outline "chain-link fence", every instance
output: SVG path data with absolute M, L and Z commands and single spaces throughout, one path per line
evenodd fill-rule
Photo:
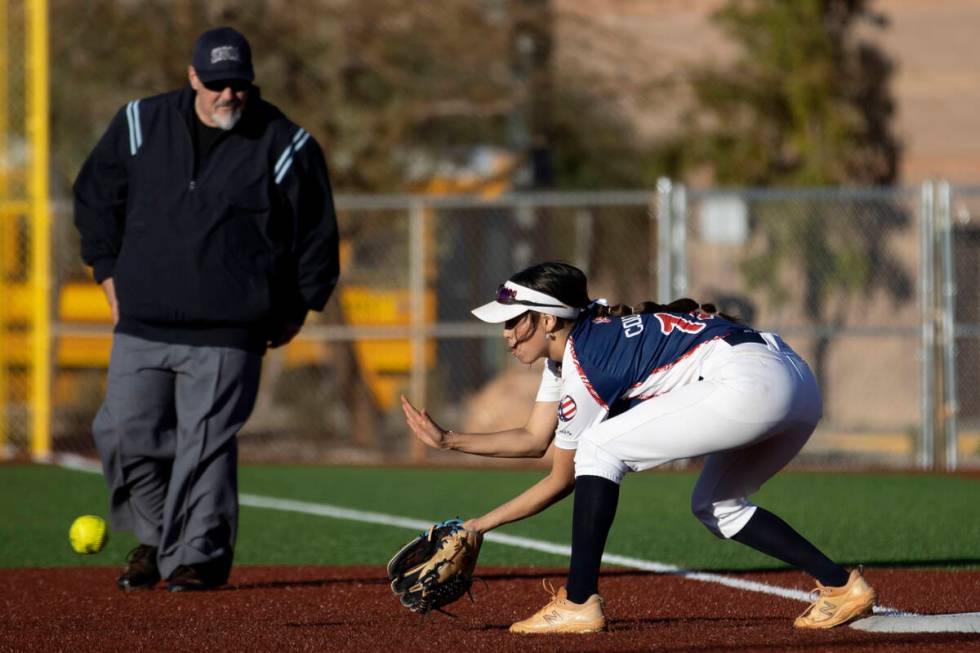
M 260 400 L 242 438 L 243 457 L 251 460 L 372 462 L 444 459 L 416 445 L 405 427 L 397 398 L 403 393 L 427 408 L 446 427 L 482 431 L 523 424 L 532 404 L 540 371 L 511 362 L 496 327 L 477 322 L 468 311 L 492 297 L 499 282 L 526 265 L 551 258 L 572 262 L 589 273 L 591 295 L 625 303 L 687 295 L 716 304 L 761 329 L 777 331 L 813 364 L 826 398 L 825 417 L 801 460 L 819 464 L 928 466 L 943 443 L 944 424 L 929 417 L 948 407 L 940 400 L 944 373 L 941 322 L 928 306 L 941 305 L 941 237 L 936 238 L 936 257 L 926 256 L 933 207 L 922 192 L 910 190 L 689 191 L 666 183 L 651 192 L 525 194 L 489 200 L 470 197 L 366 196 L 338 198 L 343 278 L 325 313 L 311 318 L 297 342 L 267 354 Z M 104 299 L 80 262 L 67 204 L 60 204 L 54 232 L 59 308 L 54 399 L 54 449 L 67 452 L 91 453 L 90 423 L 101 397 L 111 337 Z M 975 395 L 977 367 L 966 362 L 976 345 L 975 301 L 969 298 L 977 277 L 966 254 L 957 257 L 963 289 L 958 296 L 959 388 Z M 959 465 L 976 464 L 978 457 L 968 431 L 977 407 L 963 394 Z M 959 217 L 957 247 L 968 247 L 967 220 Z M 957 195 L 957 207 L 980 198 L 965 189 Z M 937 268 L 933 282 L 922 283 L 928 266 Z
M 7 71 L 0 78 L 0 181 L 0 444 L 13 451 L 13 443 L 25 441 L 28 425 L 26 417 L 15 410 L 27 393 L 24 378 L 9 361 L 14 335 L 13 297 L 12 284 L 24 276 L 26 258 L 21 238 L 23 207 L 18 206 L 26 195 L 26 185 L 21 158 L 26 144 L 24 109 L 23 103 L 10 104 L 12 100 L 24 97 L 24 82 L 22 66 L 15 65 L 23 58 L 23 21 L 18 19 L 19 7 L 3 2 L 0 6 L 0 70 Z
M 312 315 L 297 342 L 267 354 L 261 396 L 241 440 L 243 456 L 255 460 L 326 460 L 369 461 L 418 459 L 423 453 L 407 435 L 398 398 L 404 393 L 426 406 L 445 423 L 483 429 L 522 423 L 530 408 L 540 372 L 509 363 L 497 329 L 473 320 L 468 309 L 491 298 L 498 285 L 514 271 L 544 258 L 573 261 L 591 274 L 595 291 L 609 297 L 647 298 L 654 279 L 648 269 L 655 243 L 650 192 L 532 195 L 494 201 L 472 198 L 338 197 L 342 268 L 341 283 L 323 315 Z M 102 295 L 77 257 L 77 237 L 71 224 L 69 202 L 57 204 L 55 263 L 59 285 L 54 435 L 56 451 L 91 453 L 90 422 L 101 398 L 110 345 L 109 314 Z
M 733 313 L 744 315 L 756 328 L 777 331 L 812 365 L 824 394 L 824 417 L 819 431 L 805 450 L 808 455 L 844 463 L 864 461 L 913 465 L 921 452 L 922 398 L 922 296 L 917 281 L 921 277 L 922 255 L 918 193 L 901 190 L 802 190 L 729 192 L 713 190 L 687 193 L 686 274 L 676 276 L 675 293 L 711 298 Z
M 945 251 L 948 285 L 944 289 L 947 296 L 945 320 L 952 342 L 945 343 L 947 373 L 944 378 L 945 394 L 949 399 L 943 411 L 954 421 L 944 434 L 947 463 L 950 467 L 975 465 L 980 457 L 980 187 L 944 187 L 940 188 L 942 201 L 939 206 L 943 211 L 949 236 Z
M 47 115 L 46 52 L 44 46 L 46 19 L 43 3 L 26 0 L 0 3 L 0 451 L 8 455 L 31 448 L 43 448 L 47 431 L 48 371 L 48 318 L 46 300 L 48 296 L 47 181 Z

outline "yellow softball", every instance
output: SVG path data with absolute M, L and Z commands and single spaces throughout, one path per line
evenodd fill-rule
M 76 517 L 69 530 L 69 539 L 73 550 L 80 554 L 94 554 L 102 550 L 108 540 L 108 535 L 106 522 L 100 516 L 88 515 Z

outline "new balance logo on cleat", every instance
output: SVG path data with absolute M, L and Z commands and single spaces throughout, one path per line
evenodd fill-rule
M 819 583 L 814 592 L 814 601 L 803 614 L 794 621 L 794 627 L 805 629 L 826 629 L 847 623 L 872 612 L 873 607 L 877 599 L 875 590 L 865 582 L 860 569 L 856 569 L 851 572 L 847 585 L 840 587 L 826 587 Z
M 606 629 L 606 622 L 603 611 L 603 600 L 595 593 L 583 604 L 577 604 L 569 601 L 564 586 L 555 591 L 545 579 L 542 584 L 551 595 L 551 599 L 544 607 L 529 618 L 511 625 L 510 632 L 524 634 L 581 633 L 599 632 Z
M 828 601 L 820 608 L 820 612 L 821 612 L 831 618 L 836 612 L 838 608 L 837 604 L 831 603 Z

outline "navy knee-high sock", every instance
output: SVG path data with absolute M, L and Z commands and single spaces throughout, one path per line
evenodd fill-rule
M 575 603 L 585 603 L 592 594 L 597 593 L 601 559 L 609 531 L 616 513 L 619 494 L 619 485 L 607 479 L 596 476 L 581 476 L 576 479 L 574 498 L 572 545 L 571 561 L 566 586 L 568 599 Z
M 772 557 L 776 558 L 808 573 L 827 586 L 838 587 L 846 584 L 849 576 L 848 572 L 842 567 L 828 558 L 812 544 L 798 533 L 782 519 L 765 509 L 758 507 L 749 521 L 732 539 Z

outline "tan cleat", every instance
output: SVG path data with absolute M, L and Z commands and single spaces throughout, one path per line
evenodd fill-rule
M 817 583 L 818 587 L 814 591 L 815 602 L 801 615 L 794 622 L 794 627 L 806 629 L 828 629 L 846 623 L 866 614 L 870 614 L 877 599 L 876 591 L 865 582 L 860 569 L 855 569 L 850 574 L 847 584 L 842 587 L 827 587 Z
M 513 633 L 531 634 L 580 633 L 592 633 L 606 630 L 606 622 L 603 611 L 603 600 L 598 594 L 594 594 L 583 604 L 577 604 L 568 600 L 566 589 L 562 587 L 556 591 L 545 579 L 543 586 L 553 597 L 543 608 L 527 619 L 512 624 L 508 630 Z

